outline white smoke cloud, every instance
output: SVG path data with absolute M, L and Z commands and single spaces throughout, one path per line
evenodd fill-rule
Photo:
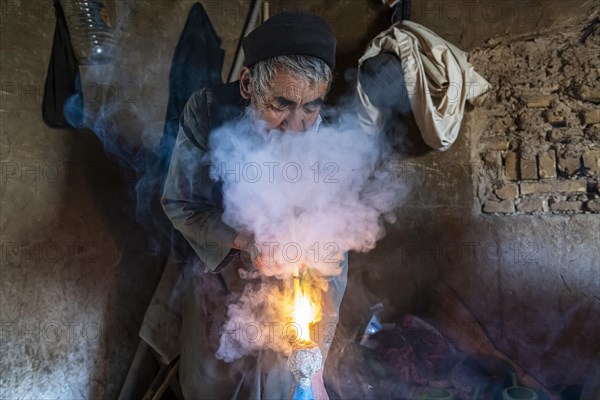
M 287 303 L 285 290 L 271 282 L 250 282 L 245 285 L 240 298 L 228 306 L 227 319 L 222 328 L 222 334 L 220 338 L 220 344 L 215 356 L 219 359 L 229 362 L 259 350 L 268 348 L 283 354 L 288 354 L 291 350 L 291 338 L 285 335 L 293 332 L 293 326 L 289 321 L 289 316 L 281 305 Z
M 210 156 L 214 179 L 223 179 L 224 222 L 236 229 L 253 233 L 258 251 L 270 261 L 275 275 L 285 275 L 293 272 L 303 264 L 316 269 L 323 275 L 339 274 L 339 264 L 345 252 L 352 250 L 364 252 L 372 249 L 385 232 L 381 216 L 391 216 L 407 192 L 407 188 L 396 178 L 395 174 L 381 158 L 385 153 L 381 136 L 369 135 L 362 131 L 356 118 L 348 113 L 340 117 L 339 122 L 333 125 L 321 124 L 319 128 L 300 133 L 294 132 L 266 131 L 247 118 L 224 126 L 210 134 Z

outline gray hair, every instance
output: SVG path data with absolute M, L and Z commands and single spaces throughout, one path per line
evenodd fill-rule
M 325 82 L 328 84 L 328 90 L 333 79 L 333 75 L 330 67 L 321 59 L 313 56 L 303 55 L 288 55 L 284 56 L 279 56 L 259 61 L 250 68 L 250 83 L 257 96 L 264 98 L 270 89 L 272 79 L 279 67 L 299 78 L 308 80 L 311 85 L 319 84 Z

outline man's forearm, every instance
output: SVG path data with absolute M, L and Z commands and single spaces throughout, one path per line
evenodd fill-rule
M 208 167 L 203 160 L 206 152 L 196 146 L 180 131 L 173 153 L 161 201 L 164 210 L 176 229 L 180 231 L 209 270 L 214 271 L 228 255 L 238 234 L 235 230 L 221 220 L 222 210 L 214 203 L 211 195 L 215 184 L 210 178 Z

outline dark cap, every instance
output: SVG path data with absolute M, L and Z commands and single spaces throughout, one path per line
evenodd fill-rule
M 291 55 L 308 55 L 322 59 L 333 70 L 335 66 L 335 56 L 336 40 L 327 22 L 320 17 L 308 13 L 287 11 L 277 14 L 270 18 L 243 39 L 242 44 L 245 56 L 244 65 L 249 67 L 259 61 L 278 56 Z

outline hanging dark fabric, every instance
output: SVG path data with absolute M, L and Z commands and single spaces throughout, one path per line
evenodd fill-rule
M 64 105 L 66 100 L 72 95 L 76 93 L 76 89 L 75 84 L 79 65 L 74 55 L 67 27 L 65 16 L 61 5 L 59 1 L 55 0 L 54 4 L 56 17 L 56 23 L 53 42 L 52 51 L 49 63 L 45 85 L 42 106 L 42 116 L 44 121 L 49 127 L 56 128 L 63 128 L 71 126 L 64 117 Z
M 391 9 L 391 24 L 399 22 L 411 20 L 411 0 L 402 0 Z
M 164 131 L 160 145 L 160 153 L 163 172 L 167 170 L 179 128 L 179 118 L 187 101 L 193 92 L 204 87 L 222 82 L 221 73 L 224 56 L 224 51 L 220 48 L 221 40 L 218 36 L 208 16 L 201 3 L 196 3 L 192 6 L 182 33 L 175 50 L 171 66 L 169 81 L 169 98 Z

